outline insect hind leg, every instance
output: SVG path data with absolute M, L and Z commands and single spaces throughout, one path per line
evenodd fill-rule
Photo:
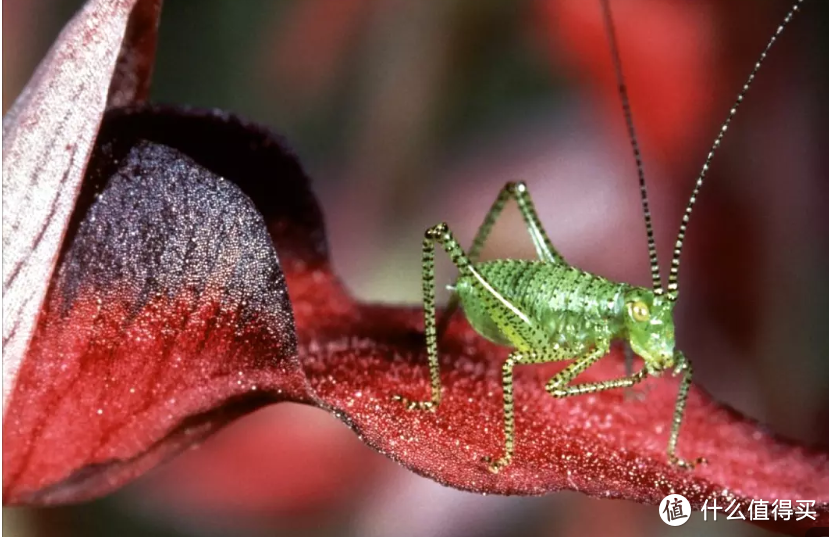
M 439 244 L 443 248 L 460 271 L 461 276 L 468 275 L 471 270 L 471 262 L 444 222 L 426 230 L 423 242 L 422 273 L 423 300 L 424 310 L 424 327 L 431 382 L 431 394 L 429 400 L 422 401 L 409 399 L 401 395 L 394 395 L 393 400 L 401 402 L 408 410 L 428 410 L 435 411 L 440 402 L 442 387 L 440 381 L 437 342 L 435 303 L 435 272 L 434 268 L 435 244 Z
M 507 202 L 511 199 L 515 200 L 540 260 L 551 263 L 565 263 L 562 257 L 553 246 L 538 216 L 527 186 L 524 182 L 509 182 L 502 188 L 477 231 L 467 255 L 468 260 L 472 264 L 477 263 L 481 252 L 491 231 L 501 214 Z M 459 306 L 459 297 L 454 291 L 437 327 L 438 339 L 444 334 L 449 322 Z
M 553 246 L 544 229 L 537 214 L 526 184 L 522 182 L 510 182 L 503 187 L 482 223 L 470 248 L 468 257 L 473 263 L 477 262 L 480 253 L 493 227 L 509 199 L 514 199 L 517 205 L 534 245 L 539 258 L 543 261 L 553 263 L 564 262 L 562 257 Z

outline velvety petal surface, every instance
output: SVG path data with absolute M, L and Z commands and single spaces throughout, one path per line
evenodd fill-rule
M 35 328 L 81 184 L 87 162 L 92 152 L 100 121 L 107 106 L 140 103 L 147 95 L 154 56 L 160 0 L 91 0 L 67 25 L 3 120 L 3 407 L 4 411 Z
M 307 386 L 297 360 L 292 315 L 283 276 L 262 215 L 235 184 L 202 167 L 175 149 L 145 141 L 110 139 L 104 127 L 69 231 L 72 235 L 48 293 L 46 305 L 28 355 L 22 365 L 4 422 L 4 501 L 11 503 L 52 503 L 82 499 L 106 492 L 237 416 L 278 398 L 308 399 Z

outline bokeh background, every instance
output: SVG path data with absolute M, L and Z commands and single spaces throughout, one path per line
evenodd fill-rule
M 598 1 L 572 0 L 167 0 L 163 11 L 152 97 L 156 101 L 227 109 L 269 125 L 287 137 L 309 173 L 325 211 L 334 265 L 353 293 L 368 300 L 418 303 L 420 288 L 420 241 L 425 228 L 445 219 L 467 245 L 500 187 L 508 180 L 526 179 L 553 243 L 571 263 L 612 278 L 648 286 L 649 272 L 634 164 L 624 126 Z M 826 221 L 829 162 L 829 3 L 809 2 L 774 51 L 730 131 L 697 204 L 683 257 L 677 333 L 679 344 L 695 364 L 698 383 L 719 399 L 784 435 L 809 443 L 829 445 L 829 226 Z M 680 529 L 664 526 L 652 506 L 559 493 L 540 498 L 484 497 L 447 489 L 405 470 L 366 447 L 338 421 L 319 410 L 284 404 L 257 412 L 110 497 L 84 505 L 49 509 L 4 509 L 3 532 L 10 536 L 156 536 L 197 537 L 296 535 L 320 536 L 611 535 L 764 535 L 768 533 L 738 521 L 703 522 L 700 515 Z M 663 270 L 690 190 L 714 135 L 760 51 L 790 6 L 786 0 L 618 0 L 613 5 L 621 51 L 644 158 Z M 78 0 L 6 0 L 3 4 L 3 110 L 7 110 L 64 23 L 82 3 Z M 493 235 L 485 257 L 531 257 L 533 250 L 516 211 L 509 210 Z M 450 284 L 453 271 L 447 261 L 439 265 L 441 280 Z

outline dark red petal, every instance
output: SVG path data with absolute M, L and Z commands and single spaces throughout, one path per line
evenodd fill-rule
M 557 401 L 543 387 L 561 365 L 523 366 L 516 370 L 517 449 L 513 463 L 499 475 L 490 474 L 480 458 L 502 453 L 501 363 L 507 351 L 484 341 L 461 319 L 454 321 L 440 346 L 444 399 L 436 414 L 407 412 L 391 400 L 392 393 L 426 397 L 427 373 L 419 309 L 355 304 L 328 267 L 321 217 L 298 164 L 265 131 L 220 114 L 149 109 L 118 112 L 104 126 L 99 159 L 89 185 L 104 185 L 114 166 L 133 170 L 116 174 L 100 199 L 82 198 L 76 234 L 51 291 L 46 318 L 20 376 L 24 387 L 15 392 L 4 432 L 4 500 L 47 503 L 93 496 L 114 488 L 169 453 L 199 439 L 231 417 L 268 401 L 289 398 L 326 407 L 357 431 L 365 442 L 415 471 L 453 487 L 484 493 L 535 494 L 570 488 L 590 495 L 656 503 L 669 492 L 683 493 L 698 509 L 707 498 L 718 502 L 785 499 L 817 501 L 818 521 L 779 523 L 776 529 L 796 534 L 808 526 L 829 524 L 829 455 L 776 437 L 754 422 L 716 403 L 695 386 L 678 446 L 681 457 L 707 456 L 709 464 L 687 473 L 667 464 L 665 450 L 677 386 L 675 377 L 650 379 L 643 385 L 644 399 L 626 401 L 621 390 Z M 265 225 L 276 247 L 288 285 L 298 345 L 294 353 L 273 250 L 263 244 Z M 583 375 L 582 380 L 619 377 L 624 370 L 615 351 Z M 159 254 L 189 243 L 190 264 Z M 195 167 L 164 146 L 138 143 L 139 138 L 177 149 L 201 165 Z M 226 271 L 229 256 L 251 270 Z M 198 219 L 184 218 L 188 211 L 213 206 Z M 151 158 L 123 157 L 137 147 Z M 127 387 L 137 387 L 134 401 Z
M 3 401 L 4 411 L 45 299 L 47 285 L 51 278 L 97 132 L 105 107 L 114 104 L 127 104 L 143 99 L 146 93 L 155 48 L 156 28 L 161 0 L 91 0 L 69 23 L 3 120 L 3 228 L 4 238 L 3 267 Z
M 157 42 L 157 32 L 162 0 L 144 0 L 135 5 L 129 17 L 126 32 L 109 89 L 107 104 L 108 108 L 122 107 L 146 101 L 149 94 Z
M 126 145 L 106 139 L 107 131 L 102 128 L 102 140 L 91 163 L 90 174 L 77 208 L 84 221 L 72 224 L 72 245 L 64 252 L 33 342 L 20 370 L 4 421 L 4 501 L 8 503 L 56 503 L 99 495 L 144 471 L 166 456 L 194 442 L 241 413 L 282 397 L 307 401 L 309 393 L 296 356 L 292 316 L 282 272 L 261 214 L 233 182 L 220 178 L 173 149 L 144 141 Z M 110 179 L 100 191 L 100 178 Z

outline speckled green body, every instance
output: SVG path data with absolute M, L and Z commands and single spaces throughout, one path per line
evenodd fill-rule
M 499 328 L 488 301 L 481 294 L 481 288 L 472 277 L 460 277 L 455 287 L 466 317 L 475 330 L 491 341 L 523 351 L 535 351 L 547 355 L 553 354 L 562 359 L 576 357 L 595 345 L 604 346 L 604 342 L 625 337 L 625 296 L 632 286 L 622 283 L 617 283 L 566 264 L 507 259 L 479 263 L 473 266 L 481 276 L 518 310 L 527 317 L 528 322 L 517 324 L 507 332 Z

